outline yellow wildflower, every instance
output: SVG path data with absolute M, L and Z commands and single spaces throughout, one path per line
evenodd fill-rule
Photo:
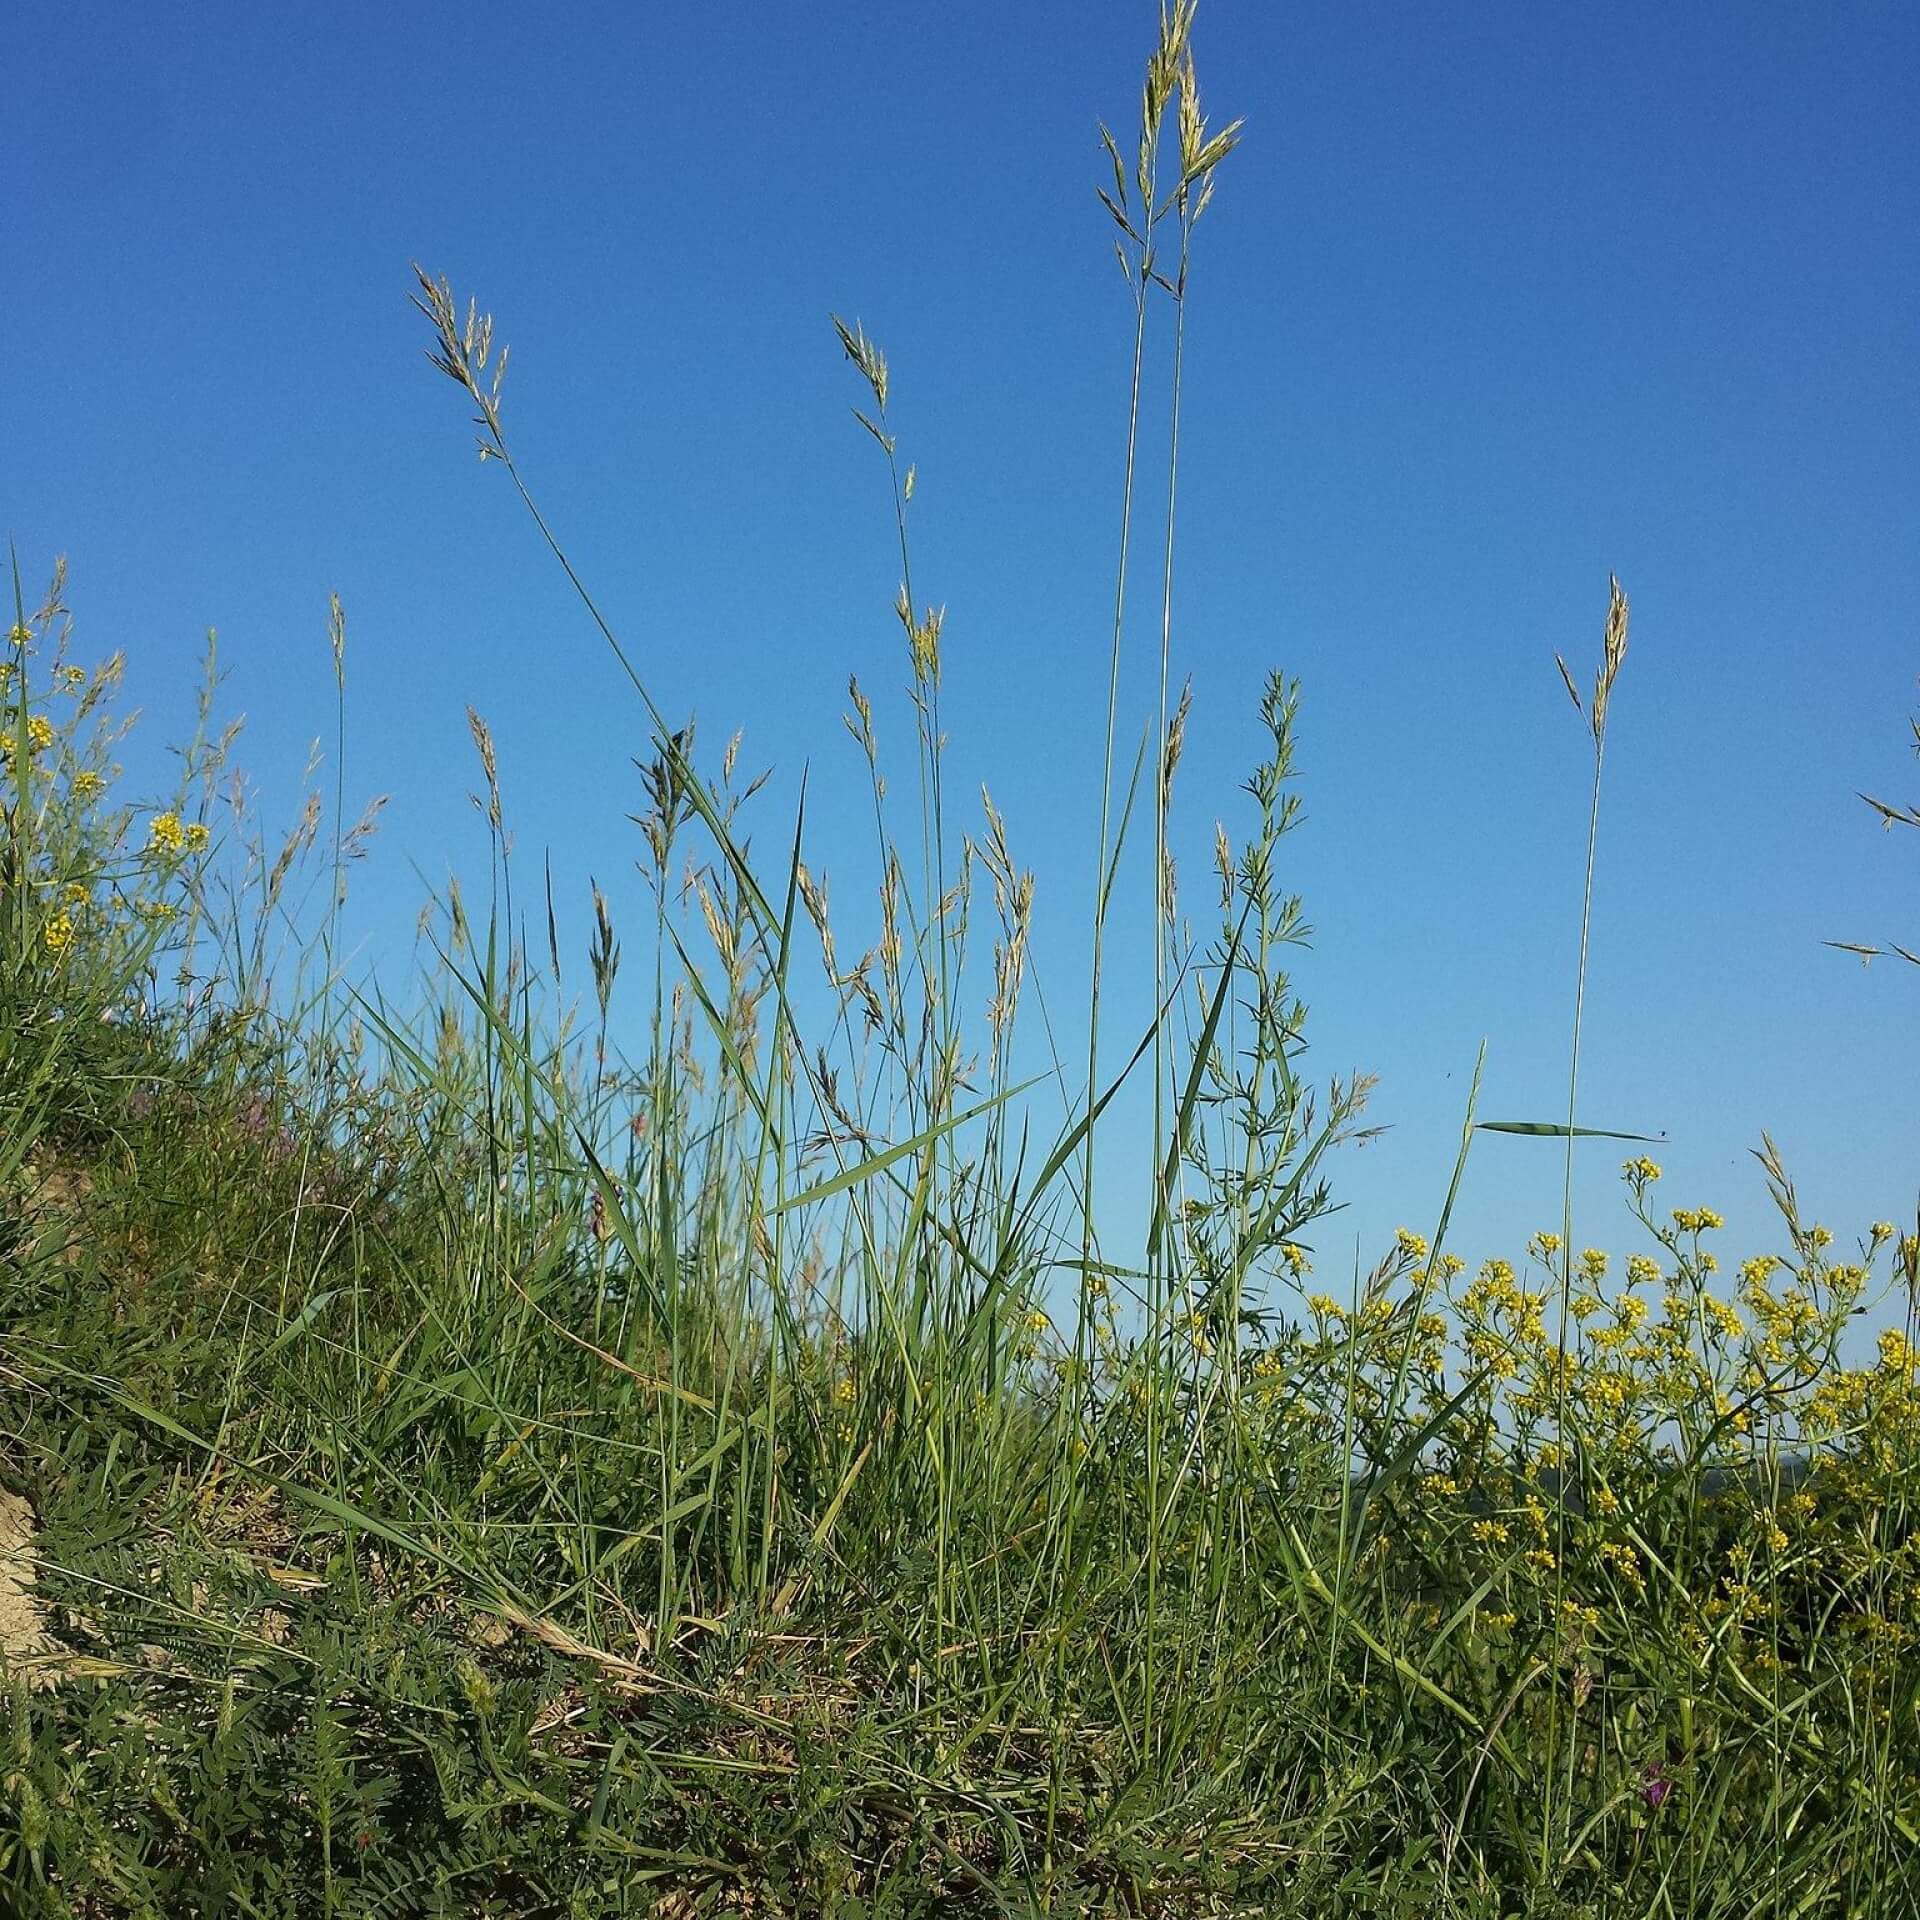
M 43 931 L 43 941 L 49 951 L 57 954 L 65 950 L 72 940 L 74 932 L 74 923 L 70 914 L 63 910 L 47 919 Z
M 1606 1541 L 1600 1547 L 1600 1556 L 1623 1577 L 1636 1586 L 1644 1582 L 1637 1554 L 1630 1545 L 1619 1541 Z
M 1421 1236 L 1403 1227 L 1397 1230 L 1396 1237 L 1397 1252 L 1404 1258 L 1413 1261 L 1425 1259 L 1429 1251 L 1428 1242 Z
M 1724 1219 L 1712 1208 L 1689 1209 L 1677 1208 L 1672 1211 L 1672 1218 L 1677 1228 L 1684 1232 L 1697 1233 L 1724 1227 Z
M 1726 1339 L 1737 1339 L 1744 1331 L 1744 1324 L 1739 1315 L 1730 1305 L 1711 1296 L 1705 1296 L 1702 1300 L 1702 1312 Z
M 171 810 L 154 815 L 149 827 L 148 850 L 165 857 L 176 856 L 184 849 L 187 834 L 177 815 Z
M 91 769 L 84 769 L 73 775 L 72 788 L 76 797 L 83 800 L 93 798 L 104 790 L 105 780 L 99 773 Z

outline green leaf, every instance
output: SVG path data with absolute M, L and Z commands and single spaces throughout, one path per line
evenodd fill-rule
M 830 1196 L 868 1178 L 905 1157 L 938 1140 L 969 1121 L 1000 1106 L 1037 1083 L 1037 1076 L 951 1117 L 878 1154 L 768 1209 L 769 1218 Z
M 1571 1128 L 1562 1123 L 1507 1121 L 1479 1121 L 1474 1124 L 1477 1130 L 1538 1137 L 1565 1138 L 1571 1136 L 1615 1139 L 1633 1142 L 1658 1144 L 1666 1140 L 1666 1134 L 1646 1135 L 1623 1131 L 1576 1126 Z

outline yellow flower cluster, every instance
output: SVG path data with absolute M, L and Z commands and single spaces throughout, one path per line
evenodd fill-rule
M 164 858 L 172 858 L 184 853 L 197 853 L 205 849 L 209 840 L 209 830 L 201 823 L 183 824 L 176 813 L 170 810 L 155 815 L 149 825 L 148 852 Z
M 1724 1220 L 1718 1212 L 1710 1208 L 1687 1209 L 1680 1208 L 1672 1210 L 1672 1218 L 1676 1227 L 1682 1232 L 1699 1233 L 1724 1227 Z
M 43 715 L 34 712 L 27 719 L 27 739 L 30 752 L 35 755 L 46 752 L 53 744 L 56 736 L 52 727 Z M 16 744 L 16 729 L 10 717 L 0 729 L 0 757 L 10 765 Z

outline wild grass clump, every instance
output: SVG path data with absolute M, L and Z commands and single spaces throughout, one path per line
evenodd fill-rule
M 520 869 L 487 722 L 469 716 L 492 852 L 484 896 L 450 888 L 423 917 L 435 970 L 405 1010 L 338 969 L 337 908 L 373 813 L 349 829 L 343 780 L 268 841 L 221 784 L 212 683 L 175 793 L 124 801 L 114 765 L 120 668 L 74 665 L 63 583 L 12 622 L 0 783 L 0 1476 L 35 1502 L 32 1580 L 57 1644 L 0 1651 L 0 1904 L 23 1915 L 800 1914 L 1890 1915 L 1912 1910 L 1920 1818 L 1918 1233 L 1877 1222 L 1842 1256 L 1763 1144 L 1784 1238 L 1723 1272 L 1711 1206 L 1661 1207 L 1651 1158 L 1623 1169 L 1634 1252 L 1573 1251 L 1571 1221 L 1473 1272 L 1444 1242 L 1476 1125 L 1576 1140 L 1578 1016 L 1566 1124 L 1474 1122 L 1432 1233 L 1403 1229 L 1372 1270 L 1334 1288 L 1312 1270 L 1341 1145 L 1363 1129 L 1366 1081 L 1312 1082 L 1291 958 L 1307 927 L 1285 880 L 1300 689 L 1276 673 L 1260 703 L 1266 742 L 1196 932 L 1170 851 L 1187 710 L 1169 666 L 1179 382 L 1165 428 L 1159 699 L 1127 779 L 1116 746 L 1145 357 L 1169 318 L 1177 367 L 1195 225 L 1237 136 L 1206 131 L 1184 5 L 1162 18 L 1132 161 L 1106 140 L 1136 341 L 1086 1051 L 1028 1015 L 1041 895 L 990 800 L 972 829 L 956 820 L 939 707 L 942 615 L 918 595 L 890 367 L 862 327 L 838 327 L 891 488 L 918 808 L 898 821 L 875 702 L 854 685 L 848 727 L 871 776 L 876 848 L 867 943 L 851 940 L 796 813 L 770 866 L 746 851 L 763 788 L 660 710 L 585 585 L 573 583 L 643 715 L 645 925 L 620 927 L 595 889 L 577 1004 L 553 892 Z M 432 355 L 563 567 L 507 436 L 492 322 L 421 273 Z M 1119 1244 L 1096 1144 L 1123 1124 L 1153 1143 L 1136 1244 Z M 1101 983 L 1123 957 L 1156 983 L 1144 1032 L 1102 1032 Z M 1613 587 L 1596 708 L 1589 901 L 1605 709 L 1626 646 L 1625 598 Z M 1854 1317 L 1898 1289 L 1907 1312 L 1862 1366 L 1841 1351 Z M 1125 886 L 1144 858 L 1149 940 L 1120 941 Z M 352 655 L 337 601 L 327 623 L 342 713 Z

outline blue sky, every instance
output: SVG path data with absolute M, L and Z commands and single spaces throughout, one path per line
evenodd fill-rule
M 350 613 L 348 789 L 394 796 L 353 912 L 368 963 L 404 965 L 422 872 L 481 869 L 466 704 L 490 719 L 518 838 L 578 904 L 590 871 L 631 911 L 642 718 L 421 354 L 410 258 L 479 293 L 514 349 L 506 414 L 525 472 L 667 708 L 772 769 L 760 844 L 779 847 L 801 769 L 811 765 L 812 858 L 864 912 L 863 771 L 840 725 L 849 671 L 872 691 L 902 794 L 912 771 L 889 506 L 827 315 L 859 316 L 890 355 L 904 456 L 917 462 L 916 584 L 944 604 L 951 791 L 989 786 L 1039 884 L 1039 964 L 1056 1019 L 1077 1009 L 1093 849 L 1131 313 L 1097 202 L 1097 120 L 1130 126 L 1153 14 L 1147 4 L 533 9 L 27 5 L 14 16 L 9 152 L 0 198 L 12 282 L 0 369 L 6 524 L 33 576 L 67 552 L 84 654 L 124 647 L 145 723 L 131 778 L 161 781 L 208 626 L 218 627 L 246 764 L 282 819 L 295 812 L 310 741 L 332 730 L 327 591 Z M 1190 305 L 1174 648 L 1195 689 L 1178 840 L 1196 906 L 1215 814 L 1238 820 L 1266 669 L 1301 676 L 1304 827 L 1289 857 L 1317 936 L 1300 965 L 1320 1072 L 1376 1071 L 1385 1136 L 1339 1170 L 1350 1211 L 1321 1236 L 1333 1267 L 1439 1207 L 1476 1047 L 1490 1042 L 1484 1115 L 1550 1118 L 1562 1105 L 1588 757 L 1551 656 L 1590 676 L 1613 569 L 1633 600 L 1632 650 L 1616 693 L 1596 901 L 1583 1117 L 1669 1136 L 1667 1198 L 1721 1207 L 1741 1248 L 1773 1243 L 1752 1147 L 1771 1130 L 1815 1212 L 1843 1236 L 1916 1207 L 1920 977 L 1829 952 L 1821 939 L 1920 935 L 1920 845 L 1878 832 L 1855 789 L 1908 799 L 1920 780 L 1904 742 L 1920 664 L 1920 18 L 1906 5 L 1299 7 L 1206 0 L 1195 42 L 1209 112 L 1248 123 L 1200 232 Z M 1508 1252 L 1559 1215 L 1557 1148 L 1483 1138 L 1458 1219 L 1462 1252 Z M 1155 585 L 1140 574 L 1123 696 L 1123 738 L 1150 712 Z M 1632 1245 L 1603 1144 L 1581 1186 L 1580 1239 Z M 1114 1031 L 1141 1016 L 1150 980 L 1138 950 L 1113 987 Z

